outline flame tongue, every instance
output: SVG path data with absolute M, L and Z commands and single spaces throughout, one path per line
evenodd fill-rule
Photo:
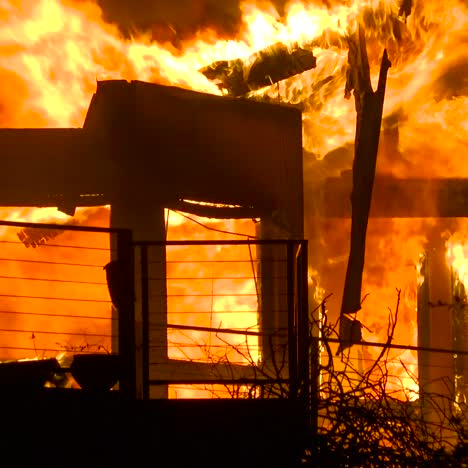
M 446 257 L 448 265 L 451 267 L 457 278 L 457 280 L 463 284 L 466 289 L 468 285 L 468 244 L 467 240 L 458 234 L 455 234 L 448 239 L 446 243 L 447 250 Z

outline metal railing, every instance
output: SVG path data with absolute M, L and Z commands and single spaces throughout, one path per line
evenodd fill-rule
M 134 304 L 131 300 L 118 309 L 112 305 L 104 266 L 112 260 L 126 266 L 121 269 L 121 282 L 131 291 L 133 287 L 133 254 L 131 232 L 127 230 L 52 224 L 0 221 L 0 228 L 4 230 L 0 243 L 2 250 L 0 257 L 0 361 L 31 359 L 59 358 L 67 371 L 74 354 L 111 353 L 119 354 L 120 365 L 119 386 L 121 392 L 131 397 L 135 396 Z
M 137 348 L 142 350 L 137 362 L 141 363 L 141 390 L 144 398 L 191 397 L 239 398 L 280 397 L 296 398 L 303 395 L 308 386 L 309 361 L 308 356 L 307 245 L 306 241 L 288 241 L 244 240 L 240 241 L 191 241 L 135 242 L 137 298 Z
M 120 362 L 119 390 L 131 398 L 203 397 L 252 398 L 303 398 L 309 391 L 309 352 L 307 274 L 307 245 L 305 241 L 273 240 L 132 242 L 131 232 L 126 230 L 51 224 L 2 221 L 0 226 L 5 229 L 0 242 L 3 248 L 0 257 L 0 361 L 66 357 L 63 361 L 67 371 L 70 356 L 89 353 L 118 354 Z M 110 276 L 104 267 L 112 261 L 118 273 Z

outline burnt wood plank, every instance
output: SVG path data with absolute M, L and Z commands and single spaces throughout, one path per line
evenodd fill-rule
M 349 96 L 352 90 L 354 95 L 357 115 L 355 146 L 355 153 L 353 165 L 353 187 L 351 195 L 352 213 L 351 244 L 343 294 L 341 313 L 354 313 L 361 309 L 361 298 L 362 276 L 364 264 L 366 234 L 374 181 L 387 74 L 388 70 L 391 65 L 385 49 L 382 57 L 378 87 L 376 91 L 372 91 L 364 32 L 361 26 L 358 31 L 357 37 L 350 39 L 350 46 L 348 58 L 350 66 L 345 92 L 345 96 Z

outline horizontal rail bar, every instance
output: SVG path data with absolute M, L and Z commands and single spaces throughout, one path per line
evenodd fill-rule
M 245 331 L 233 329 L 217 328 L 196 326 L 192 326 L 171 324 L 167 324 L 167 329 L 173 329 L 194 331 L 198 331 L 218 333 L 235 334 L 240 335 L 257 336 L 261 336 L 265 335 L 264 333 L 251 331 Z
M 417 346 L 386 343 L 373 342 L 363 341 L 357 342 L 352 345 L 360 345 L 364 346 L 375 347 L 404 350 L 421 351 L 450 354 L 468 355 L 468 351 L 443 348 L 439 348 L 423 347 Z M 342 342 L 340 339 L 334 338 L 327 338 L 325 339 L 317 337 L 311 337 L 311 339 L 318 342 L 325 341 L 338 344 Z
M 273 245 L 298 245 L 308 242 L 301 239 L 297 240 L 287 239 L 279 239 L 265 240 L 253 239 L 251 240 L 176 240 L 154 241 L 134 241 L 133 246 L 160 246 L 164 245 L 169 246 L 202 245 Z
M 151 385 L 176 385 L 180 384 L 203 385 L 213 385 L 218 384 L 222 385 L 229 384 L 256 384 L 260 385 L 273 384 L 289 384 L 289 379 L 263 379 L 247 378 L 245 379 L 198 379 L 186 380 L 176 379 L 172 380 L 166 379 L 162 379 L 150 380 L 149 383 Z

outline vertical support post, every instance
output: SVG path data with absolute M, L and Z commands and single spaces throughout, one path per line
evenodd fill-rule
M 298 331 L 298 364 L 302 390 L 305 400 L 309 405 L 310 397 L 309 352 L 310 348 L 309 331 L 309 325 L 308 288 L 308 246 L 307 241 L 301 241 L 298 246 L 296 258 L 297 295 Z
M 297 338 L 297 324 L 296 309 L 295 305 L 296 301 L 296 288 L 297 282 L 295 276 L 296 271 L 295 266 L 295 260 L 294 241 L 287 241 L 287 300 L 288 322 L 288 363 L 290 387 L 289 392 L 290 398 L 296 398 L 298 393 L 298 385 Z
M 150 334 L 149 339 L 151 344 L 150 353 L 150 380 L 156 379 L 160 379 L 165 372 L 171 372 L 172 368 L 168 358 L 167 314 L 167 276 L 166 253 L 166 244 L 165 239 L 154 243 L 149 247 L 147 264 L 150 280 L 148 283 L 150 291 L 148 326 L 150 330 Z M 169 391 L 168 384 L 153 386 L 149 389 L 151 398 L 168 398 Z
M 427 249 L 427 271 L 429 294 L 429 301 L 426 305 L 429 315 L 430 327 L 425 332 L 429 338 L 430 348 L 453 349 L 453 331 L 452 327 L 453 315 L 453 309 L 451 305 L 452 297 L 450 270 L 446 261 L 446 255 L 445 242 L 439 230 L 435 230 L 429 238 L 430 245 Z M 426 405 L 425 417 L 430 421 L 438 422 L 440 417 L 439 411 L 449 411 L 451 406 L 449 402 L 453 397 L 454 383 L 454 362 L 452 353 L 445 353 L 431 352 L 428 356 L 428 383 L 423 394 L 427 403 L 430 395 L 430 405 Z M 435 412 L 433 408 L 439 408 Z
M 463 283 L 452 270 L 452 302 L 453 318 L 452 322 L 453 344 L 453 348 L 458 351 L 466 351 L 465 347 L 466 335 L 466 321 L 465 312 L 467 295 Z M 454 389 L 456 401 L 464 401 L 466 397 L 465 379 L 466 377 L 466 355 L 454 352 Z
M 282 374 L 275 377 L 286 378 L 284 374 L 289 370 L 285 360 L 288 343 L 288 313 L 287 278 L 288 259 L 287 254 L 287 242 L 262 243 L 259 249 L 260 264 L 259 277 L 259 291 L 260 295 L 259 308 L 259 318 L 261 335 L 260 342 L 263 363 L 267 372 Z M 266 217 L 261 219 L 260 228 L 260 239 L 265 240 L 271 240 L 278 239 L 279 234 L 272 219 Z
M 418 342 L 418 347 L 423 348 L 429 348 L 431 345 L 430 335 L 431 337 L 430 302 L 430 293 L 428 261 L 427 254 L 421 259 L 420 272 L 420 283 L 418 288 L 417 301 Z M 430 356 L 429 351 L 418 349 L 418 377 L 420 400 L 424 414 L 427 412 L 427 401 L 426 394 L 429 390 L 430 374 L 429 370 L 430 362 Z
M 139 246 L 140 250 L 140 260 L 141 298 L 142 320 L 142 360 L 143 400 L 149 400 L 149 381 L 150 377 L 149 372 L 149 328 L 150 324 L 149 313 L 149 284 L 148 261 L 148 246 L 144 244 Z
M 134 258 L 132 242 L 132 234 L 130 230 L 120 230 L 117 234 L 117 256 L 119 264 L 121 267 L 122 283 L 127 290 L 125 294 L 126 299 L 119 308 L 119 318 L 118 322 L 119 336 L 119 352 L 121 365 L 120 388 L 121 392 L 127 397 L 134 399 L 136 398 L 136 365 L 135 342 L 135 309 L 134 300 L 135 296 L 134 279 Z
M 150 359 L 155 365 L 150 367 L 150 371 L 155 373 L 168 368 L 167 347 L 167 314 L 166 267 L 165 228 L 164 207 L 142 199 L 132 199 L 131 194 L 126 197 L 122 196 L 112 204 L 111 215 L 111 228 L 118 228 L 124 227 L 131 229 L 135 246 L 140 245 L 149 239 L 155 239 L 156 243 L 148 248 L 148 259 L 147 263 L 151 280 L 149 284 L 150 291 L 149 298 L 150 342 L 156 346 L 151 348 Z M 143 399 L 143 339 L 142 335 L 143 323 L 140 288 L 141 284 L 140 273 L 142 269 L 138 268 L 135 274 L 133 286 L 137 291 L 134 307 L 135 352 L 137 366 L 136 371 L 136 395 L 138 399 Z M 152 398 L 167 398 L 168 392 L 167 384 L 150 388 Z M 136 262 L 139 266 L 141 261 L 137 258 Z M 154 375 L 150 375 L 150 379 L 154 379 Z M 140 249 L 135 253 L 140 254 Z

